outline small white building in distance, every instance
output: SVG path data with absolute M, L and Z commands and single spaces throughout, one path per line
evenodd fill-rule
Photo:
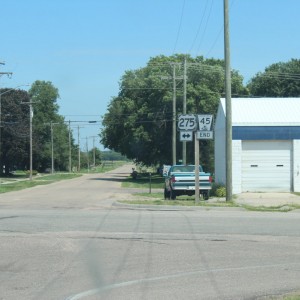
M 300 192 L 300 98 L 232 98 L 232 192 L 236 194 L 244 192 Z M 225 118 L 226 112 L 225 99 L 221 98 L 217 114 L 215 126 L 215 181 L 218 183 L 226 184 L 226 155 L 225 157 L 226 122 Z

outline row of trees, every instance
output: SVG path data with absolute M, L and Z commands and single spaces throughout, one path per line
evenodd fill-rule
M 149 166 L 153 165 L 172 164 L 172 147 L 171 143 L 172 129 L 172 80 L 162 80 L 163 77 L 172 77 L 172 69 L 171 65 L 178 62 L 179 66 L 176 71 L 176 77 L 182 77 L 183 73 L 182 63 L 185 57 L 187 61 L 187 113 L 194 114 L 199 113 L 216 115 L 220 97 L 224 96 L 224 61 L 217 59 L 206 59 L 201 56 L 194 58 L 182 55 L 174 55 L 169 57 L 163 56 L 158 56 L 150 59 L 146 66 L 136 70 L 126 71 L 121 79 L 119 94 L 111 100 L 108 106 L 108 110 L 103 119 L 103 129 L 101 133 L 101 140 L 104 146 L 119 152 L 138 163 Z M 247 85 L 243 85 L 243 78 L 238 71 L 232 69 L 232 97 L 283 97 L 300 96 L 300 60 L 293 59 L 287 63 L 278 63 L 267 67 L 265 71 L 254 76 Z M 200 141 L 201 162 L 208 170 L 213 170 L 213 141 Z M 182 80 L 177 80 L 177 116 L 182 113 L 183 105 Z M 187 143 L 187 163 L 192 163 L 194 159 L 192 143 Z M 177 159 L 182 158 L 181 143 L 177 140 Z
M 64 117 L 58 114 L 59 107 L 57 103 L 59 96 L 58 89 L 54 87 L 51 82 L 41 81 L 36 81 L 32 85 L 29 91 L 10 89 L 0 89 L 1 98 L 0 157 L 0 166 L 5 167 L 0 169 L 0 176 L 5 169 L 6 175 L 14 169 L 29 170 L 29 133 L 30 127 L 29 104 L 31 101 L 33 107 L 32 128 L 33 156 L 33 169 L 41 171 L 51 168 L 51 160 L 52 156 L 51 149 L 51 122 L 56 125 L 53 126 L 54 164 L 56 170 L 68 170 L 69 166 L 69 129 Z M 75 144 L 71 133 L 71 141 L 72 165 L 78 166 L 78 145 Z M 93 163 L 93 157 L 95 152 L 90 150 L 87 158 L 87 153 L 82 153 L 81 158 L 81 165 L 86 167 L 88 159 Z M 96 163 L 101 163 L 100 151 L 96 151 Z

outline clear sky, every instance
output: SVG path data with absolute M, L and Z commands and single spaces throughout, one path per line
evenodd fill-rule
M 51 81 L 58 88 L 60 95 L 58 102 L 60 109 L 59 113 L 65 116 L 66 120 L 79 121 L 100 121 L 106 110 L 111 98 L 118 94 L 119 80 L 126 70 L 135 69 L 145 66 L 150 57 L 161 55 L 171 55 L 175 53 L 185 53 L 195 56 L 202 55 L 207 58 L 224 58 L 223 27 L 223 0 L 4 0 L 0 0 L 1 13 L 0 18 L 0 60 L 6 63 L 0 70 L 14 72 L 11 80 L 2 75 L 0 79 L 0 87 L 14 87 L 40 80 Z M 246 83 L 251 77 L 271 64 L 296 58 L 300 56 L 299 19 L 300 0 L 230 0 L 230 26 L 231 66 L 243 75 Z M 98 123 L 81 128 L 81 138 L 95 136 L 99 133 L 101 124 Z M 74 128 L 74 137 L 77 144 L 77 130 Z M 102 148 L 96 138 L 96 146 Z M 76 126 L 82 123 L 72 122 Z M 88 139 L 91 148 L 92 139 Z M 81 145 L 86 141 L 81 140 Z

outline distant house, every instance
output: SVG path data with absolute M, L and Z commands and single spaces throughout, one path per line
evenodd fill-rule
M 300 98 L 232 98 L 232 161 L 233 193 L 252 192 L 300 192 Z M 225 141 L 226 112 L 225 99 L 221 99 L 217 114 L 215 128 L 215 178 L 216 182 L 225 184 L 226 180 Z

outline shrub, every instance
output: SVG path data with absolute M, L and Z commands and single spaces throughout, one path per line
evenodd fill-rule
M 32 170 L 32 175 L 37 175 L 38 173 L 38 171 L 36 170 Z M 31 175 L 30 174 L 30 170 L 27 170 L 26 173 L 27 176 Z
M 220 184 L 218 184 L 214 183 L 211 190 L 211 194 L 212 196 L 221 197 L 226 197 L 226 187 L 224 185 Z

